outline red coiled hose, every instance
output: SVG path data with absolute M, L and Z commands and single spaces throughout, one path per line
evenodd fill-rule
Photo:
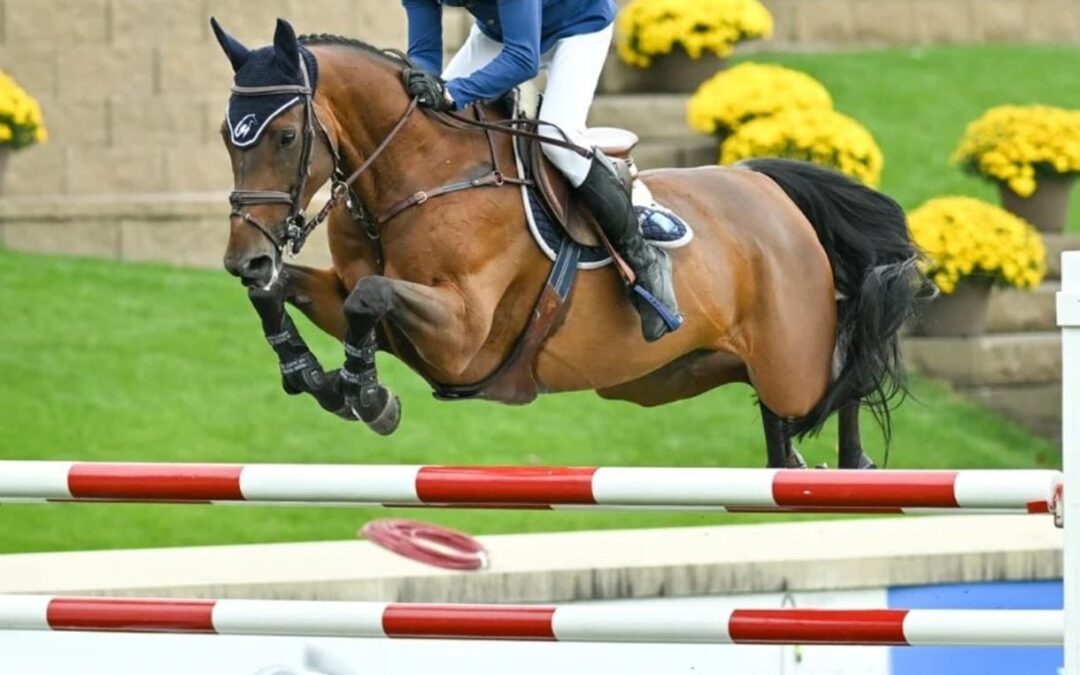
M 477 570 L 487 567 L 489 557 L 485 548 L 475 539 L 467 534 L 435 525 L 408 520 L 387 518 L 370 521 L 358 533 L 383 548 L 415 561 L 442 568 L 460 570 Z

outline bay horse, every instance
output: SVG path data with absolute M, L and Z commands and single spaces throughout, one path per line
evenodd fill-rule
M 379 433 L 392 433 L 401 417 L 399 400 L 377 379 L 375 349 L 395 354 L 448 398 L 460 393 L 521 404 L 540 394 L 594 389 L 600 396 L 652 407 L 696 396 L 728 382 L 745 382 L 754 388 L 762 411 L 769 467 L 805 466 L 791 440 L 818 431 L 833 412 L 840 413 L 839 467 L 873 468 L 859 441 L 858 414 L 862 404 L 872 409 L 889 441 L 889 412 L 905 389 L 896 333 L 915 306 L 926 281 L 917 268 L 904 213 L 891 198 L 830 170 L 795 161 L 759 158 L 737 166 L 645 171 L 640 177 L 659 201 L 693 225 L 697 237 L 691 245 L 671 252 L 685 324 L 654 344 L 644 342 L 623 280 L 610 268 L 580 272 L 563 316 L 539 337 L 522 338 L 544 310 L 553 267 L 527 232 L 522 194 L 508 124 L 467 125 L 415 107 L 401 83 L 408 58 L 347 38 L 325 35 L 296 37 L 288 23 L 279 19 L 273 46 L 250 51 L 213 22 L 216 36 L 237 72 L 232 96 L 292 96 L 296 99 L 267 118 L 256 142 L 240 148 L 233 127 L 222 125 L 235 179 L 225 267 L 247 286 L 268 339 L 279 355 L 286 392 L 311 392 L 324 407 L 347 419 L 361 419 Z M 345 342 L 344 368 L 324 373 L 284 310 L 284 300 L 296 306 L 319 328 Z M 284 263 L 282 256 L 325 218 L 333 267 L 318 269 Z M 482 388 L 529 341 L 532 355 L 511 387 Z M 305 222 L 304 209 L 328 180 L 334 197 L 316 218 Z M 478 120 L 503 120 L 501 107 L 492 103 L 475 113 Z M 282 82 L 258 79 L 269 68 L 285 74 Z

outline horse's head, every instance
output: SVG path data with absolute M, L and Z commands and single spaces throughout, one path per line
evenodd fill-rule
M 222 134 L 232 162 L 234 181 L 230 235 L 224 259 L 225 268 L 249 286 L 269 286 L 279 274 L 285 249 L 297 249 L 305 237 L 304 211 L 318 188 L 329 179 L 334 169 L 332 142 L 316 113 L 314 97 L 318 81 L 318 63 L 312 54 L 301 46 L 290 24 L 279 18 L 272 46 L 250 50 L 225 32 L 215 19 L 211 19 L 213 31 L 236 73 Z

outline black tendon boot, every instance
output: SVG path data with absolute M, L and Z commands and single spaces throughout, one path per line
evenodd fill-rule
M 658 340 L 668 332 L 676 330 L 682 322 L 676 303 L 670 260 L 666 252 L 647 244 L 642 236 L 630 196 L 619 179 L 608 158 L 596 149 L 587 178 L 576 191 L 582 202 L 595 216 L 608 239 L 633 270 L 637 280 L 632 289 L 632 300 L 641 318 L 643 337 L 650 342 Z

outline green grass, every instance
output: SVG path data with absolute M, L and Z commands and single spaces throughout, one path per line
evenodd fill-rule
M 1076 87 L 1076 73 L 1080 71 L 1080 48 L 1072 46 L 982 46 L 923 48 L 820 54 L 766 54 L 749 56 L 745 60 L 771 62 L 801 70 L 819 79 L 834 97 L 836 109 L 864 123 L 877 139 L 886 160 L 881 189 L 898 200 L 908 210 L 933 197 L 956 194 L 972 195 L 998 204 L 997 188 L 950 165 L 948 161 L 967 124 L 994 105 L 1039 103 L 1080 109 L 1080 87 Z M 1080 229 L 1080 199 L 1072 199 L 1069 222 Z
M 357 424 L 348 424 L 320 411 L 310 399 L 287 397 L 279 388 L 275 359 L 264 342 L 243 290 L 222 272 L 53 258 L 0 252 L 0 458 L 211 462 L 564 464 L 708 466 L 761 466 L 764 458 L 759 419 L 749 389 L 734 385 L 676 405 L 650 410 L 604 401 L 590 393 L 546 397 L 529 407 L 512 408 L 483 403 L 436 403 L 421 380 L 389 357 L 381 361 L 383 377 L 402 397 L 405 415 L 400 430 L 391 438 L 379 438 Z M 387 511 L 116 505 L 0 506 L 0 552 L 351 538 L 362 523 Z M 1053 467 L 1057 450 L 933 384 L 915 380 L 916 401 L 906 403 L 897 415 L 892 467 Z M 748 522 L 756 517 L 686 514 L 561 513 L 409 510 L 403 513 L 481 533 Z M 803 447 L 809 461 L 835 463 L 835 430 L 833 426 Z M 305 322 L 299 324 L 325 365 L 340 363 L 340 347 Z M 880 440 L 868 435 L 868 448 L 881 459 Z

